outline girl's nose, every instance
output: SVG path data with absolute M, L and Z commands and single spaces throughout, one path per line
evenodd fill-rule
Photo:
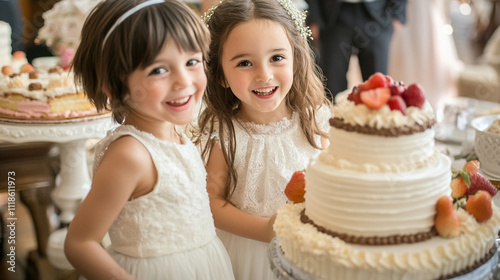
M 185 88 L 189 86 L 191 82 L 191 77 L 186 69 L 179 69 L 175 74 L 175 80 L 173 85 L 173 89 L 175 90 L 179 90 Z
M 263 65 L 259 67 L 257 71 L 256 80 L 259 82 L 267 82 L 273 79 L 273 74 L 270 68 L 266 65 Z

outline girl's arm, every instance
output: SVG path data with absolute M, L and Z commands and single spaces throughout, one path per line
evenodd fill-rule
M 225 198 L 225 188 L 224 184 L 228 173 L 228 169 L 221 149 L 217 144 L 213 144 L 207 164 L 207 189 L 209 194 L 211 210 L 213 215 L 216 227 L 240 236 L 265 242 L 270 242 L 275 235 L 272 227 L 276 214 L 269 218 L 264 218 L 251 215 L 237 208 L 233 205 L 227 202 Z
M 156 178 L 156 172 L 150 156 L 145 147 L 131 136 L 124 136 L 113 142 L 108 148 L 94 176 L 91 190 L 80 206 L 74 218 L 69 227 L 65 243 L 65 253 L 68 259 L 78 272 L 89 279 L 134 279 L 118 265 L 100 244 L 101 241 L 111 225 L 116 218 L 127 201 L 132 197 L 136 197 L 151 191 L 154 186 Z

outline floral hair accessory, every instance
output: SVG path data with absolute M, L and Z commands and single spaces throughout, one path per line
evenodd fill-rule
M 276 0 L 288 14 L 296 26 L 297 29 L 303 38 L 312 40 L 312 33 L 309 27 L 305 24 L 306 16 L 306 12 L 301 10 L 297 9 L 296 5 L 290 0 Z M 220 1 L 217 5 L 207 10 L 202 17 L 203 20 L 206 24 L 210 20 L 215 10 L 219 5 L 223 1 Z

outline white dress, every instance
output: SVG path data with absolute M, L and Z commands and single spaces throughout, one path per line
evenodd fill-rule
M 263 125 L 233 120 L 236 136 L 236 143 L 235 168 L 238 175 L 237 185 L 233 195 L 230 200 L 236 207 L 252 215 L 268 218 L 275 214 L 279 207 L 287 201 L 284 190 L 293 173 L 298 170 L 302 170 L 306 168 L 311 157 L 320 151 L 310 145 L 301 129 L 298 114 L 293 113 L 292 119 L 284 119 L 278 122 L 267 125 Z M 218 229 L 217 234 L 225 246 L 230 256 L 236 280 L 260 280 L 275 279 L 270 267 L 267 255 L 268 243 L 246 238 Z M 329 128 L 328 119 L 332 113 L 324 106 L 317 114 L 318 124 L 323 131 L 327 132 Z M 321 137 L 315 136 L 315 143 L 321 148 Z M 220 141 L 219 136 L 211 135 Z
M 418 83 L 422 85 L 425 91 L 427 99 L 435 111 L 441 108 L 448 98 L 456 96 L 456 85 L 463 63 L 459 60 L 453 36 L 445 32 L 445 15 L 439 5 L 443 0 L 409 0 L 407 5 L 407 22 L 399 31 L 394 33 L 391 43 L 389 62 L 389 73 L 395 80 L 405 82 L 405 84 Z
M 234 279 L 228 255 L 223 245 L 216 235 L 206 187 L 206 172 L 199 151 L 191 141 L 183 134 L 183 145 L 160 140 L 148 133 L 140 131 L 129 125 L 123 125 L 111 131 L 97 146 L 94 170 L 98 165 L 108 145 L 123 135 L 130 135 L 142 143 L 148 150 L 156 167 L 158 176 L 157 182 L 152 192 L 127 202 L 109 229 L 111 244 L 107 250 L 117 263 L 137 279 L 142 280 L 165 279 L 215 279 Z

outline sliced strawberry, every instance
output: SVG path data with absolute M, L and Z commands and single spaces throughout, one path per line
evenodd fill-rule
M 467 191 L 467 195 L 470 196 L 476 194 L 476 192 L 481 191 L 485 191 L 489 193 L 491 197 L 493 197 L 497 194 L 498 190 L 490 181 L 479 173 L 475 172 L 476 173 L 470 173 L 469 176 L 470 182 L 470 186 Z
M 385 75 L 379 72 L 377 72 L 370 76 L 368 80 L 365 83 L 365 87 L 366 89 L 370 89 L 383 88 L 388 87 L 388 84 Z
M 377 89 L 366 90 L 361 92 L 360 97 L 361 100 L 363 104 L 365 104 L 368 108 L 373 109 L 378 109 L 385 105 L 387 103 L 391 96 L 389 88 L 375 88 Z
M 391 110 L 398 110 L 404 115 L 405 115 L 405 111 L 407 107 L 406 104 L 401 96 L 397 95 L 392 95 L 394 96 L 391 96 L 387 104 Z
M 421 109 L 423 106 L 426 100 L 423 92 L 425 91 L 423 89 L 419 84 L 416 83 L 409 85 L 403 95 L 403 99 L 404 99 L 408 107 L 413 106 Z

